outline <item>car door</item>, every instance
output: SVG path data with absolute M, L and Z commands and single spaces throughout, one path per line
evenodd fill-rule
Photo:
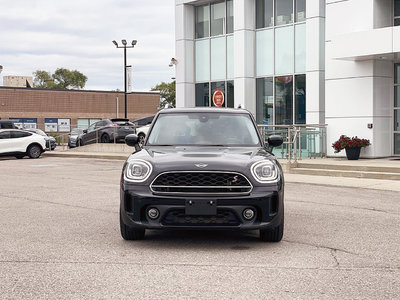
M 4 132 L 0 132 L 0 154 L 9 153 L 7 152 L 12 152 L 11 148 L 12 144 L 10 141 L 10 131 L 2 131 Z
M 97 123 L 97 122 L 91 125 L 87 128 L 87 133 L 82 136 L 84 137 L 82 137 L 84 145 L 91 144 L 96 142 L 96 134 L 95 127 Z
M 11 152 L 26 152 L 27 148 L 28 147 L 30 143 L 30 139 L 28 138 L 32 136 L 32 133 L 24 131 L 20 131 L 16 130 L 15 131 L 11 131 L 11 139 L 10 139 L 12 146 L 14 150 Z

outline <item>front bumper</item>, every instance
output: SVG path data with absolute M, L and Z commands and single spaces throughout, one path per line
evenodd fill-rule
M 127 226 L 138 229 L 165 229 L 169 228 L 182 229 L 225 229 L 244 230 L 267 229 L 275 227 L 279 225 L 283 217 L 283 196 L 284 198 L 283 188 L 273 187 L 255 187 L 249 195 L 233 196 L 202 195 L 190 196 L 181 195 L 175 196 L 156 195 L 151 192 L 148 186 L 132 186 L 121 184 L 121 201 L 120 208 L 122 220 Z M 186 214 L 186 207 L 188 199 L 195 200 L 212 200 L 216 205 L 216 214 L 212 215 L 190 215 Z M 157 219 L 153 220 L 148 217 L 147 213 L 150 208 L 157 208 L 161 214 Z M 255 210 L 255 216 L 250 220 L 246 220 L 243 216 L 243 211 L 249 208 Z

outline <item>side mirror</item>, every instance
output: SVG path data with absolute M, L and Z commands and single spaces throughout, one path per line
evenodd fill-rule
M 83 133 L 86 134 L 87 132 L 86 128 L 84 131 L 83 129 Z
M 138 143 L 139 141 L 139 139 L 137 135 L 135 134 L 130 134 L 125 137 L 125 142 L 127 145 L 135 148 L 135 152 L 139 152 L 141 149 L 141 148 Z
M 278 135 L 272 135 L 268 138 L 267 143 L 268 141 L 268 145 L 271 149 L 272 151 L 272 148 L 281 146 L 283 144 L 283 140 L 282 136 Z

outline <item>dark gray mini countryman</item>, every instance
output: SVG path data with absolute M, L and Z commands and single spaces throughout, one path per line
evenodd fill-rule
M 268 146 L 264 144 L 253 117 L 248 111 L 241 109 L 201 108 L 183 109 L 164 109 L 156 115 L 142 149 L 137 145 L 138 137 L 132 134 L 126 137 L 126 143 L 137 149 L 125 162 L 122 172 L 120 190 L 120 227 L 122 237 L 127 240 L 136 240 L 144 238 L 146 229 L 194 229 L 259 230 L 261 241 L 279 242 L 282 238 L 284 229 L 284 180 L 281 166 L 271 152 L 272 148 L 282 144 L 282 136 L 271 136 L 268 140 Z

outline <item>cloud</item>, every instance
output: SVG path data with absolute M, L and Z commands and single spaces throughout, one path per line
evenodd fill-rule
M 174 56 L 174 0 L 113 0 L 82 1 L 72 0 L 63 2 L 43 0 L 19 0 L 2 5 L 0 12 L 0 49 L 0 64 L 5 67 L 1 75 L 31 75 L 34 71 L 39 69 L 53 72 L 56 68 L 61 67 L 78 70 L 88 76 L 87 89 L 123 89 L 123 50 L 115 48 L 111 41 L 125 39 L 129 42 L 133 39 L 139 40 L 135 48 L 127 50 L 127 63 L 133 66 L 134 89 L 141 90 L 148 90 L 161 81 L 170 81 L 175 72 L 168 66 L 170 58 Z

